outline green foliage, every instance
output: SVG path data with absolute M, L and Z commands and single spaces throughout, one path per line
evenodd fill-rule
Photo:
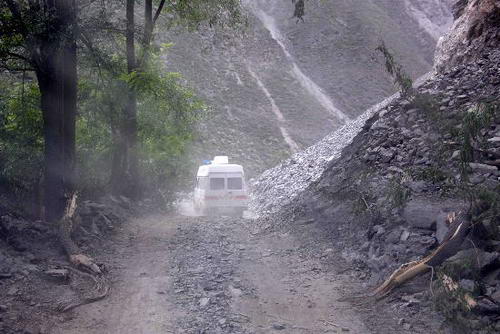
M 410 104 L 408 108 L 414 108 L 418 109 L 422 111 L 427 115 L 428 115 L 431 121 L 438 121 L 442 119 L 442 115 L 439 111 L 439 103 L 437 98 L 429 93 L 425 93 L 421 94 L 416 92 L 415 95 Z
M 405 174 L 403 175 L 397 175 L 392 178 L 389 183 L 387 190 L 387 198 L 392 208 L 401 208 L 405 206 L 411 196 L 411 191 L 406 185 L 410 177 L 409 175 Z
M 0 86 L 0 183 L 5 185 L 12 191 L 21 196 L 28 194 L 39 181 L 41 174 L 43 142 L 42 135 L 42 119 L 39 107 L 40 95 L 36 84 L 32 82 L 24 83 L 13 77 L 3 76 Z
M 169 27 L 178 26 L 188 27 L 190 29 L 198 29 L 202 24 L 207 23 L 211 28 L 216 26 L 236 28 L 245 25 L 247 20 L 242 10 L 241 4 L 241 0 L 181 0 L 177 1 L 166 1 L 163 12 L 168 18 L 167 24 Z
M 400 88 L 400 92 L 402 97 L 409 100 L 413 97 L 415 93 L 413 87 L 413 82 L 410 76 L 405 72 L 403 68 L 395 59 L 393 55 L 386 46 L 383 40 L 376 49 L 377 51 L 381 52 L 385 59 L 385 64 L 387 72 L 393 77 L 394 83 Z
M 455 279 L 452 284 L 450 279 L 453 279 L 446 269 L 441 269 L 437 275 L 438 279 L 433 284 L 433 289 L 434 293 L 433 298 L 433 303 L 436 310 L 442 314 L 445 318 L 455 329 L 459 333 L 468 333 L 472 330 L 470 321 L 471 319 L 470 310 L 465 299 L 466 291 L 459 287 L 455 289 L 450 289 L 450 286 L 453 286 Z
M 433 304 L 436 310 L 444 316 L 449 325 L 457 333 L 467 334 L 472 332 L 490 334 L 497 333 L 492 323 L 479 320 L 476 314 L 472 311 L 468 301 L 477 297 L 480 288 L 477 284 L 480 274 L 477 258 L 473 256 L 453 261 L 447 261 L 438 269 L 437 278 L 432 284 L 433 298 Z M 473 279 L 476 283 L 474 291 L 467 291 L 460 286 L 457 282 L 466 277 Z
M 298 22 L 300 20 L 304 21 L 303 16 L 304 18 L 305 12 L 305 5 L 304 0 L 292 0 L 292 4 L 293 2 L 295 6 L 293 16 L 295 19 L 296 17 Z
M 480 214 L 473 217 L 474 220 L 480 222 L 482 228 L 478 230 L 478 234 L 487 240 L 500 240 L 500 186 L 496 186 L 498 188 L 491 190 L 484 187 L 478 187 L 471 189 L 469 195 L 476 203 L 480 203 L 482 209 Z
M 192 91 L 181 84 L 182 76 L 178 73 L 166 71 L 160 57 L 164 50 L 151 50 L 146 63 L 134 72 L 127 73 L 125 59 L 117 55 L 112 56 L 107 68 L 102 68 L 101 72 L 83 71 L 79 87 L 80 97 L 80 117 L 77 124 L 77 150 L 81 184 L 85 193 L 98 194 L 107 191 L 112 156 L 118 142 L 123 139 L 120 131 L 124 121 L 123 110 L 126 104 L 128 87 L 133 87 L 138 97 L 137 115 L 138 121 L 139 158 L 140 168 L 146 190 L 160 195 L 162 202 L 168 201 L 169 197 L 188 176 L 190 169 L 185 167 L 190 164 L 186 160 L 186 150 L 193 137 L 195 124 L 201 119 L 206 108 L 202 101 L 194 95 Z
M 181 75 L 177 73 L 161 72 L 160 58 L 156 56 L 151 59 L 148 69 L 149 74 L 142 75 L 142 77 L 150 77 L 149 83 L 141 86 L 138 92 L 142 99 L 139 105 L 139 134 L 141 145 L 141 162 L 147 178 L 146 188 L 156 190 L 162 189 L 162 197 L 170 197 L 177 188 L 192 176 L 188 173 L 193 169 L 188 167 L 191 163 L 186 160 L 186 149 L 193 138 L 194 126 L 205 114 L 206 106 L 191 90 L 180 84 Z
M 15 16 L 5 1 L 0 1 L 0 68 L 12 69 L 16 71 L 29 68 L 33 65 L 31 61 L 32 56 L 35 49 L 40 52 L 41 41 L 57 44 L 65 35 L 58 33 L 57 20 L 53 13 L 47 9 L 47 7 L 37 1 L 13 1 L 17 7 L 17 14 Z
M 76 125 L 77 169 L 80 190 L 89 195 L 98 195 L 107 191 L 113 155 L 120 143 L 124 142 L 126 122 L 124 110 L 130 87 L 137 93 L 138 148 L 141 173 L 148 190 L 157 191 L 165 198 L 166 190 L 173 191 L 190 170 L 185 159 L 187 148 L 194 135 L 194 128 L 206 109 L 201 100 L 182 84 L 182 78 L 178 73 L 167 72 L 159 56 L 164 50 L 154 44 L 150 47 L 140 44 L 137 52 L 138 68 L 134 71 L 128 72 L 126 59 L 123 51 L 125 40 L 121 28 L 117 28 L 116 23 L 122 16 L 123 3 L 115 1 L 105 2 L 90 2 L 79 14 L 80 46 L 86 46 L 79 51 L 79 77 L 78 116 Z M 42 122 L 37 84 L 19 85 L 20 78 L 12 77 L 10 82 L 0 82 L 0 182 L 28 191 L 38 182 L 43 168 L 42 157 L 43 149 Z M 19 11 L 19 21 L 16 12 L 11 10 L 4 1 L 0 3 L 0 67 L 16 73 L 35 65 L 30 60 L 34 50 L 43 46 L 52 45 L 56 47 L 65 34 L 57 30 L 57 24 L 49 11 L 39 7 L 38 2 L 16 1 Z M 169 28 L 179 26 L 197 29 L 204 25 L 236 28 L 244 26 L 246 20 L 239 0 L 183 0 L 179 1 L 166 1 L 158 23 L 163 22 Z M 143 34 L 136 33 L 138 39 Z
M 430 167 L 426 167 L 415 169 L 413 174 L 414 174 L 416 179 L 422 180 L 434 183 L 436 184 L 445 181 L 450 175 L 444 171 L 440 168 L 435 166 L 428 166 Z
M 467 111 L 464 116 L 462 122 L 462 127 L 460 132 L 461 148 L 460 146 L 461 156 L 461 161 L 465 164 L 474 161 L 474 148 L 475 144 L 484 145 L 483 139 L 480 135 L 481 130 L 490 124 L 495 111 L 500 108 L 496 105 L 483 103 L 478 103 Z
M 352 203 L 352 210 L 355 215 L 361 215 L 368 212 L 372 211 L 374 207 L 374 203 L 376 202 L 376 197 L 372 190 L 369 186 L 369 182 L 371 175 L 368 171 L 363 171 L 358 175 L 352 177 L 355 179 L 354 183 L 351 188 L 351 190 L 354 196 L 354 199 Z

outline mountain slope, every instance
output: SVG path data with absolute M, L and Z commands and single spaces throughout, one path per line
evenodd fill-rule
M 175 43 L 164 58 L 170 71 L 179 71 L 213 109 L 200 127 L 199 138 L 191 153 L 195 159 L 208 158 L 216 154 L 225 154 L 247 166 L 250 177 L 281 161 L 295 151 L 309 146 L 344 124 L 346 119 L 354 118 L 367 108 L 393 93 L 394 87 L 383 66 L 383 61 L 374 49 L 383 38 L 414 78 L 431 70 L 436 33 L 429 34 L 429 27 L 439 27 L 441 32 L 448 26 L 451 14 L 438 0 L 419 1 L 414 0 L 395 5 L 394 1 L 309 1 L 304 22 L 297 22 L 290 18 L 293 11 L 292 3 L 287 0 L 271 1 L 244 1 L 249 17 L 249 26 L 243 34 L 228 32 L 213 34 L 207 31 L 195 33 L 177 32 L 160 36 L 162 40 Z

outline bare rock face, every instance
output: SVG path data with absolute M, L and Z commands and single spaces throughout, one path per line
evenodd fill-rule
M 438 72 L 446 71 L 455 66 L 472 60 L 480 55 L 482 50 L 486 48 L 495 48 L 500 46 L 500 1 L 496 0 L 458 0 L 453 7 L 454 16 L 456 20 L 450 32 L 439 40 L 435 60 L 435 67 Z
M 404 5 L 406 14 L 416 23 L 420 30 L 424 31 L 436 41 L 448 31 L 454 21 L 450 11 L 453 0 L 405 0 L 401 2 Z M 389 5 L 394 6 L 394 2 Z

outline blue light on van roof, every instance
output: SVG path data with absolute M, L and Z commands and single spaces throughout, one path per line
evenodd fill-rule
M 213 162 L 210 160 L 203 160 L 203 164 L 205 165 L 209 165 Z

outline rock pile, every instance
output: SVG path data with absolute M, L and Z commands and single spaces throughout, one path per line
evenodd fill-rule
M 314 222 L 321 225 L 347 260 L 360 270 L 360 277 L 370 277 L 372 284 L 377 284 L 401 264 L 418 259 L 436 247 L 448 230 L 446 219 L 449 212 L 468 209 L 467 197 L 473 194 L 487 200 L 492 209 L 486 217 L 480 217 L 468 242 L 463 245 L 463 250 L 438 269 L 458 282 L 457 290 L 474 296 L 476 317 L 466 314 L 470 332 L 484 330 L 500 330 L 500 283 L 499 279 L 500 267 L 500 218 L 496 210 L 500 191 L 500 107 L 500 51 L 496 49 L 484 49 L 478 60 L 449 68 L 422 84 L 411 102 L 397 97 L 368 117 L 365 125 L 357 127 L 359 132 L 341 145 L 327 149 L 331 141 L 311 149 L 310 154 L 298 155 L 304 159 L 295 167 L 291 160 L 264 174 L 254 187 L 255 200 L 254 208 L 276 213 L 270 220 L 279 225 L 306 222 Z M 445 316 L 455 317 L 450 302 L 444 302 L 441 308 Z M 314 164 L 311 173 L 307 165 L 314 160 L 327 162 Z M 417 298 L 432 298 L 425 292 Z M 447 301 L 445 292 L 437 301 Z M 413 294 L 399 297 L 413 300 Z
M 362 227 L 368 229 L 359 251 L 378 280 L 403 262 L 414 260 L 427 253 L 439 243 L 447 231 L 445 221 L 447 213 L 466 207 L 460 187 L 465 184 L 475 191 L 496 193 L 500 191 L 499 151 L 500 117 L 498 108 L 487 127 L 481 131 L 482 151 L 474 153 L 474 161 L 462 166 L 460 159 L 463 149 L 459 130 L 466 126 L 462 121 L 462 116 L 466 115 L 478 101 L 499 101 L 500 52 L 495 50 L 489 53 L 478 63 L 460 66 L 437 76 L 423 85 L 418 92 L 425 101 L 410 103 L 401 100 L 382 111 L 372 119 L 373 123 L 369 130 L 358 135 L 344 157 L 331 166 L 310 190 L 313 194 L 322 193 L 323 207 L 317 203 L 307 203 L 309 211 L 324 212 L 322 219 L 332 221 L 335 216 L 328 208 L 332 206 L 332 199 L 341 196 L 338 189 L 345 189 L 343 198 L 354 206 L 361 200 L 369 216 L 376 212 L 378 216 Z M 481 225 L 490 240 L 500 240 L 498 216 L 483 220 Z M 480 245 L 485 241 L 478 240 L 480 256 L 490 257 L 490 251 L 499 252 L 500 248 Z M 496 280 L 492 286 L 490 280 L 484 292 L 492 293 L 500 288 Z M 353 242 L 359 243 L 359 234 L 351 237 Z M 481 264 L 479 271 L 484 272 L 488 264 Z
M 343 148 L 347 146 L 360 131 L 367 120 L 399 96 L 400 95 L 396 94 L 379 103 L 368 110 L 353 121 L 348 123 L 336 131 L 324 138 L 316 144 L 294 155 L 279 165 L 266 171 L 256 179 L 251 181 L 252 201 L 249 208 L 258 215 L 264 215 L 279 211 L 284 206 L 289 203 L 299 194 L 320 177 L 330 161 L 338 159 Z

